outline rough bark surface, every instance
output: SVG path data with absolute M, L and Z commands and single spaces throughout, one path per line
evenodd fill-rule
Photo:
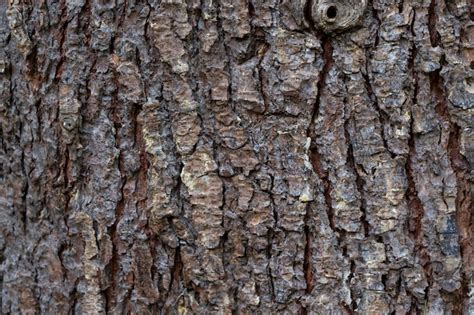
M 474 150 L 474 26 L 470 0 L 310 0 L 157 0 L 153 1 L 115 0 L 0 0 L 0 313 L 6 314 L 474 314 L 474 271 L 472 197 Z

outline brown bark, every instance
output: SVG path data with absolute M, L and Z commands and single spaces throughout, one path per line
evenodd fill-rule
M 467 0 L 327 0 L 111 1 L 107 0 L 41 1 L 1 0 L 0 7 L 0 302 L 2 314 L 250 314 L 474 314 L 474 275 L 472 195 L 474 152 L 474 65 L 472 8 Z

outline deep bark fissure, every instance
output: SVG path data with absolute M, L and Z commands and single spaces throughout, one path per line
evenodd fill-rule
M 309 29 L 312 33 L 316 33 L 318 32 L 315 27 L 315 22 L 313 19 L 312 12 L 312 8 L 313 2 L 316 0 L 307 0 L 304 7 L 304 17 L 309 27 Z
M 66 7 L 66 1 L 62 2 L 62 6 L 60 16 L 61 21 L 62 19 L 62 24 L 59 28 L 59 32 L 58 30 L 59 36 L 59 61 L 57 62 L 56 69 L 55 80 L 59 80 L 62 75 L 62 66 L 64 62 L 65 58 L 64 48 L 64 44 L 67 33 L 69 22 L 65 13 Z
M 424 242 L 423 226 L 422 222 L 425 212 L 423 205 L 420 199 L 419 199 L 413 174 L 412 160 L 415 155 L 415 144 L 413 130 L 409 142 L 409 147 L 410 149 L 406 164 L 406 173 L 408 186 L 407 191 L 408 208 L 413 211 L 410 215 L 408 220 L 408 230 L 412 239 L 413 239 L 415 244 L 414 253 L 419 257 L 421 266 L 423 267 L 429 283 L 433 282 L 432 278 L 431 261 Z
M 308 204 L 306 209 L 305 222 L 304 230 L 305 236 L 305 242 L 304 258 L 304 262 L 303 266 L 306 284 L 306 292 L 310 294 L 314 287 L 313 279 L 313 275 L 312 254 L 313 254 L 311 244 L 312 246 L 312 241 L 313 233 L 311 233 L 311 229 L 308 223 L 311 217 L 311 204 Z
M 335 229 L 330 193 L 330 184 L 326 174 L 322 170 L 321 160 L 315 142 L 315 128 L 316 120 L 319 114 L 321 98 L 325 84 L 326 78 L 334 62 L 332 56 L 333 48 L 329 38 L 322 36 L 322 55 L 324 64 L 317 84 L 318 90 L 315 103 L 313 109 L 309 126 L 307 130 L 307 135 L 311 140 L 309 157 L 313 168 L 313 172 L 320 178 L 323 187 L 328 218 L 331 229 Z M 304 222 L 305 245 L 304 256 L 304 262 L 303 266 L 306 285 L 306 293 L 310 294 L 314 287 L 313 275 L 312 240 L 313 234 L 308 223 L 311 218 L 311 202 L 306 207 L 306 212 Z M 309 12 L 310 8 L 306 6 L 305 14 L 307 19 L 312 22 L 311 14 Z M 306 315 L 307 309 L 302 306 L 302 313 Z M 308 6 L 311 1 L 308 1 Z
M 418 72 L 415 61 L 418 53 L 417 47 L 415 42 L 413 42 L 409 62 L 409 67 L 412 73 L 414 85 L 413 87 L 411 116 L 410 121 L 410 129 L 408 143 L 408 155 L 405 164 L 405 172 L 407 179 L 407 186 L 406 195 L 409 212 L 407 229 L 410 237 L 414 243 L 414 255 L 420 260 L 419 262 L 423 269 L 425 275 L 429 284 L 433 283 L 433 279 L 431 263 L 431 259 L 424 241 L 424 234 L 423 219 L 425 215 L 425 210 L 423 204 L 418 195 L 418 191 L 416 187 L 413 164 L 413 160 L 416 156 L 416 144 L 415 140 L 416 136 L 413 125 L 414 121 L 413 113 L 415 106 L 418 106 L 418 95 L 419 91 L 418 82 Z M 416 36 L 414 27 L 416 19 L 416 9 L 413 9 L 414 17 L 410 28 L 413 39 Z M 418 303 L 416 298 L 412 296 L 412 304 L 411 308 L 419 311 Z M 429 288 L 426 288 L 424 294 L 427 299 L 429 292 Z
M 428 30 L 429 30 L 431 46 L 434 47 L 438 47 L 440 44 L 440 36 L 438 32 L 436 27 L 437 21 L 436 8 L 437 4 L 437 0 L 431 0 L 430 5 L 428 11 Z
M 269 229 L 267 235 L 267 241 L 266 256 L 268 260 L 268 262 L 266 270 L 269 280 L 271 289 L 271 295 L 272 301 L 275 301 L 275 286 L 272 273 L 272 269 L 271 265 L 272 265 L 271 259 L 272 261 L 273 241 L 273 237 L 275 233 L 273 229 Z M 272 204 L 272 208 L 274 208 L 274 204 Z M 276 212 L 273 209 L 274 213 Z
M 455 173 L 458 186 L 456 201 L 456 210 L 457 208 L 456 219 L 457 227 L 459 235 L 460 253 L 462 259 L 464 263 L 469 263 L 469 255 L 472 255 L 472 235 L 474 228 L 472 207 L 473 203 L 472 192 L 472 186 L 469 182 L 468 177 L 469 164 L 460 153 L 460 148 L 459 139 L 460 129 L 457 125 L 453 123 L 450 131 L 448 143 L 448 153 L 450 157 L 451 165 Z M 456 304 L 459 308 L 460 313 L 462 310 L 462 303 L 469 299 L 469 287 L 468 272 L 465 271 L 466 265 L 463 269 L 466 275 L 461 282 L 461 287 L 456 298 Z
M 360 219 L 362 224 L 364 234 L 367 238 L 370 234 L 370 225 L 367 220 L 366 203 L 364 196 L 364 182 L 363 178 L 359 175 L 359 171 L 355 161 L 352 142 L 349 131 L 349 124 L 351 120 L 351 117 L 347 117 L 344 124 L 344 130 L 345 138 L 347 145 L 347 162 L 354 174 L 356 187 L 360 197 L 360 203 L 361 203 L 360 207 L 361 215 Z
M 319 77 L 317 94 L 311 117 L 310 124 L 307 131 L 307 136 L 311 138 L 310 153 L 310 160 L 313 167 L 313 170 L 320 179 L 323 185 L 327 214 L 331 228 L 335 231 L 334 215 L 332 207 L 331 194 L 331 185 L 327 173 L 323 168 L 320 155 L 317 148 L 314 138 L 315 138 L 315 126 L 320 110 L 321 95 L 324 93 L 325 83 L 326 78 L 334 63 L 333 56 L 333 47 L 331 42 L 331 38 L 325 36 L 321 39 L 323 48 L 322 57 L 324 61 L 322 70 Z
M 464 254 L 471 251 L 469 237 L 469 231 L 472 231 L 472 199 L 471 186 L 467 178 L 469 178 L 467 173 L 469 168 L 467 162 L 460 152 L 459 135 L 460 137 L 460 129 L 453 120 L 450 113 L 443 77 L 441 75 L 441 68 L 430 75 L 430 87 L 433 94 L 434 101 L 436 102 L 435 109 L 442 126 L 445 124 L 445 128 L 441 127 L 441 132 L 447 132 L 448 134 L 446 146 L 451 168 L 455 174 L 457 183 L 456 210 L 456 232 L 459 238 L 460 252 L 461 258 L 464 258 Z M 460 289 L 455 293 L 456 306 L 461 312 L 462 306 L 462 301 L 469 300 L 469 288 L 467 276 L 462 280 Z M 445 199 L 442 199 L 448 207 Z
M 28 204 L 27 200 L 29 188 L 29 177 L 26 170 L 25 161 L 25 152 L 26 151 L 22 150 L 21 157 L 21 169 L 23 173 L 24 177 L 24 180 L 22 190 L 22 206 L 20 209 L 19 213 L 20 217 L 20 221 L 22 224 L 23 233 L 26 237 L 27 233 L 27 214 Z M 24 125 L 20 123 L 20 130 L 22 130 Z M 21 138 L 21 134 L 20 132 L 20 136 Z
M 108 264 L 109 267 L 110 265 L 112 277 L 116 278 L 112 280 L 112 284 L 104 292 L 106 312 L 108 309 L 112 310 L 112 300 L 115 295 L 119 281 L 120 271 L 120 256 L 117 249 L 117 246 L 121 241 L 117 231 L 117 226 L 124 214 L 126 204 L 127 204 L 125 188 L 129 179 L 124 168 L 124 153 L 121 147 L 122 143 L 122 114 L 127 112 L 126 106 L 134 106 L 129 104 L 120 102 L 118 93 L 120 88 L 119 76 L 115 68 L 113 71 L 113 77 L 114 91 L 112 95 L 112 103 L 111 118 L 114 128 L 114 133 L 115 147 L 118 151 L 117 163 L 121 181 L 120 198 L 115 208 L 115 219 L 112 225 L 108 228 L 110 231 L 110 237 L 112 240 L 112 256 Z M 110 42 L 108 54 L 110 56 L 115 53 L 114 44 L 118 33 L 122 32 L 121 26 L 124 18 L 125 13 L 126 0 L 116 27 L 116 33 L 112 35 Z
M 181 259 L 180 245 L 178 245 L 175 250 L 174 259 L 170 274 L 171 276 L 170 284 L 168 289 L 168 293 L 173 291 L 172 290 L 174 285 L 179 282 L 181 278 L 183 265 Z M 167 296 L 165 300 L 165 302 L 168 298 L 168 294 Z
M 378 27 L 380 28 L 381 23 L 380 19 L 378 15 L 377 9 L 372 5 L 372 17 L 376 22 Z M 373 47 L 374 48 L 378 47 L 380 40 L 380 35 L 379 33 L 380 31 L 379 28 L 375 34 L 375 37 Z

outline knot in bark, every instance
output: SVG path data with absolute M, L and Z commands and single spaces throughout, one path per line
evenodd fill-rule
M 310 5 L 311 17 L 315 26 L 326 33 L 339 32 L 357 25 L 363 15 L 367 5 L 367 0 L 312 0 Z

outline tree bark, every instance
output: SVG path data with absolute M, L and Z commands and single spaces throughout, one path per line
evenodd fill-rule
M 147 1 L 121 0 L 0 0 L 0 301 L 2 314 L 451 314 L 474 314 L 474 275 L 472 195 L 474 152 L 474 27 L 469 0 L 311 0 L 189 0 Z

